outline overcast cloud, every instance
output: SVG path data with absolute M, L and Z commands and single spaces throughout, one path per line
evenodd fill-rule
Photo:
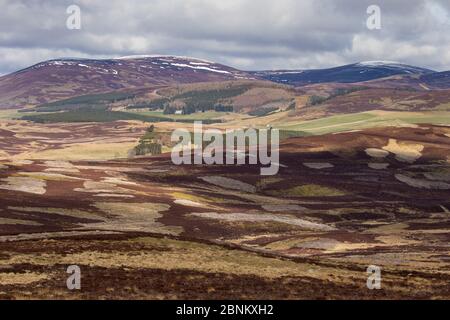
M 26 0 L 0 0 L 0 74 L 8 73 L 47 59 L 66 57 L 114 57 L 138 54 L 166 54 L 191 56 L 211 60 L 247 70 L 320 68 L 367 60 L 391 60 L 439 70 L 450 70 L 450 0 L 238 0 L 82 0 L 74 1 Z M 82 30 L 68 30 L 66 26 L 66 8 L 73 3 L 79 5 L 82 11 Z M 371 31 L 366 28 L 367 7 L 372 4 L 380 5 L 382 12 L 382 29 Z

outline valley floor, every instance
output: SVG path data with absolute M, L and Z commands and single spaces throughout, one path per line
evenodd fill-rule
M 22 138 L 8 135 L 8 126 L 1 125 L 2 149 L 15 154 L 0 161 L 0 299 L 359 299 L 450 299 L 450 265 L 449 261 L 450 225 L 450 127 L 427 125 L 365 129 L 360 131 L 287 139 L 281 144 L 280 173 L 273 177 L 262 177 L 258 166 L 174 166 L 168 154 L 154 157 L 105 161 L 27 157 L 12 140 Z M 43 148 L 55 149 L 52 140 L 63 141 L 62 135 L 87 130 L 76 139 L 87 139 L 94 128 L 109 143 L 123 143 L 107 139 L 121 138 L 131 142 L 142 134 L 144 127 L 115 123 L 107 127 L 82 125 L 65 133 L 59 128 L 40 134 Z M 70 292 L 66 286 L 68 265 L 77 265 L 81 268 L 82 290 Z M 382 267 L 382 290 L 367 289 L 367 268 L 370 264 Z M 25 132 L 32 146 L 32 132 Z

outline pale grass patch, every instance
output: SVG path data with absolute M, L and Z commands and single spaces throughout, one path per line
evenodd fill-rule
M 43 171 L 45 172 L 49 172 L 66 173 L 80 173 L 80 171 L 78 169 L 74 168 L 48 168 Z
M 10 164 L 8 165 L 19 166 L 26 165 L 30 165 L 34 163 L 34 161 L 23 159 L 13 159 L 7 163 Z
M 14 158 L 41 159 L 49 159 L 69 161 L 82 160 L 109 160 L 119 158 L 128 158 L 128 152 L 135 147 L 138 142 L 138 138 L 136 141 L 131 142 L 109 143 L 85 143 L 64 145 L 59 149 L 55 149 L 31 152 L 24 153 Z
M 210 196 L 194 195 L 190 193 L 180 192 L 172 192 L 174 193 L 170 193 L 175 200 L 189 201 L 184 203 L 188 203 L 188 202 L 201 204 L 202 208 L 203 207 L 215 208 L 216 206 L 210 204 L 212 203 L 216 204 L 223 203 L 242 203 L 238 201 L 226 199 L 215 197 Z M 184 189 L 179 189 L 182 190 Z
M 219 220 L 223 221 L 238 222 L 242 221 L 245 222 L 274 222 L 286 224 L 291 225 L 310 230 L 327 231 L 336 230 L 336 228 L 325 224 L 312 222 L 307 220 L 297 218 L 293 216 L 262 213 L 224 213 L 209 212 L 205 213 L 193 213 L 189 215 L 209 219 Z
M 124 185 L 136 186 L 137 184 L 137 183 L 130 181 L 127 180 L 123 178 L 117 177 L 107 177 L 103 179 L 103 182 L 111 184 Z
M 44 240 L 60 238 L 72 238 L 75 236 L 98 235 L 113 235 L 120 234 L 120 232 L 106 231 L 93 230 L 91 231 L 71 231 L 51 232 L 47 232 L 22 234 L 14 235 L 0 236 L 0 243 L 16 241 L 39 240 Z M 0 260 L 0 265 L 2 265 L 2 260 Z
M 86 224 L 84 226 L 85 228 L 102 230 L 125 231 L 142 231 L 162 234 L 177 235 L 183 231 L 183 228 L 178 226 L 168 226 L 156 221 L 163 216 L 160 212 L 167 211 L 170 207 L 169 205 L 160 203 L 137 203 L 115 202 L 97 202 L 93 205 L 98 209 L 107 214 L 115 216 L 100 223 Z
M 14 219 L 4 218 L 0 218 L 0 225 L 19 225 L 36 226 L 40 226 L 43 225 L 39 223 L 34 221 L 26 220 Z
M 286 250 L 294 248 L 311 249 L 316 250 L 320 250 L 323 254 L 328 254 L 346 252 L 348 251 L 368 249 L 378 247 L 387 246 L 382 243 L 374 243 L 352 242 L 342 242 L 334 239 L 326 238 L 318 238 L 296 239 L 292 239 L 284 240 L 272 243 L 265 247 L 272 250 Z
M 83 179 L 75 177 L 65 175 L 57 173 L 39 172 L 26 172 L 25 171 L 18 173 L 17 176 L 29 177 L 31 178 L 48 181 L 72 181 L 83 180 Z
M 30 272 L 25 272 L 27 273 L 0 273 L 0 284 L 3 285 L 25 285 L 30 284 L 44 280 L 48 279 L 48 276 L 46 274 Z
M 279 251 L 288 250 L 292 248 L 297 247 L 301 241 L 300 239 L 293 237 L 295 238 L 291 238 L 272 242 L 266 245 L 264 248 L 272 251 Z
M 406 223 L 395 223 L 391 224 L 387 224 L 373 228 L 371 228 L 362 232 L 362 233 L 371 234 L 381 235 L 402 234 L 408 233 L 410 232 L 406 229 L 410 226 Z
M 389 139 L 389 142 L 387 146 L 383 147 L 383 150 L 396 154 L 396 159 L 400 161 L 409 163 L 413 163 L 422 156 L 422 151 L 424 150 L 424 146 L 420 144 L 416 144 L 403 142 L 399 142 L 395 139 Z
M 32 178 L 28 177 L 12 177 L 12 176 L 0 180 L 1 181 L 7 184 L 0 185 L 0 189 L 4 189 L 5 190 L 22 192 L 35 194 L 42 195 L 46 193 L 46 182 L 39 179 Z
M 320 185 L 310 184 L 302 185 L 294 187 L 289 189 L 281 190 L 270 190 L 269 193 L 274 196 L 285 197 L 324 197 L 343 196 L 347 194 L 346 192 L 341 190 L 330 187 Z
M 111 183 L 105 182 L 101 182 L 89 180 L 88 180 L 83 183 L 83 188 L 78 188 L 74 189 L 74 191 L 79 192 L 94 193 L 113 194 L 124 194 L 133 193 L 133 191 L 128 189 L 123 188 Z
M 206 206 L 200 203 L 189 200 L 181 199 L 177 199 L 173 202 L 176 204 L 177 204 L 190 207 L 197 207 L 201 208 L 202 207 L 206 207 Z
M 50 160 L 44 162 L 48 167 L 57 168 L 61 168 L 70 169 L 74 168 L 74 165 L 71 163 L 67 161 Z
M 133 195 L 119 194 L 108 194 L 104 193 L 106 194 L 97 194 L 93 196 L 98 197 L 115 198 L 134 198 L 134 196 Z

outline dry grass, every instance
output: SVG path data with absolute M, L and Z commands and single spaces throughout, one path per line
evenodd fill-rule
M 28 273 L 0 273 L 0 285 L 27 285 L 47 279 L 49 277 L 45 274 L 43 274 L 31 272 L 26 272 Z
M 33 221 L 16 219 L 2 218 L 0 218 L 0 225 L 21 225 L 36 226 L 40 226 L 41 224 L 37 222 Z
M 339 196 L 343 196 L 347 194 L 346 192 L 336 189 L 324 186 L 312 184 L 303 185 L 294 187 L 289 189 L 281 190 L 273 190 L 268 193 L 275 196 L 286 197 L 324 197 Z
M 66 161 L 71 160 L 104 160 L 120 158 L 127 158 L 129 151 L 137 145 L 138 139 L 134 142 L 102 143 L 88 143 L 67 145 L 59 149 L 55 149 L 40 151 L 23 153 L 13 158 L 22 159 L 41 159 L 64 160 Z
M 304 219 L 300 219 L 293 216 L 276 214 L 262 213 L 225 213 L 205 212 L 203 213 L 195 213 L 189 214 L 192 216 L 223 221 L 240 222 L 247 222 L 251 223 L 258 222 L 272 222 L 286 224 L 310 230 L 324 231 L 328 231 L 335 230 L 335 228 L 331 226 L 325 224 L 312 222 Z
M 25 177 L 15 177 L 11 176 L 1 180 L 0 181 L 6 184 L 0 185 L 0 189 L 29 193 L 41 195 L 46 193 L 46 182 L 42 180 L 33 178 Z
M 389 139 L 389 142 L 387 146 L 383 147 L 383 150 L 396 154 L 396 159 L 400 161 L 409 163 L 413 163 L 422 156 L 422 151 L 424 150 L 424 146 L 420 144 L 416 144 L 403 142 L 399 142 L 395 139 Z
M 277 278 L 293 276 L 310 276 L 324 279 L 334 269 L 310 264 L 305 264 L 271 258 L 262 257 L 256 254 L 243 251 L 232 251 L 218 246 L 182 241 L 166 239 L 141 238 L 129 241 L 138 245 L 141 249 L 137 251 L 121 252 L 109 252 L 87 251 L 78 253 L 56 254 L 15 254 L 6 259 L 0 260 L 0 266 L 19 264 L 31 264 L 43 266 L 50 266 L 60 264 L 69 265 L 76 261 L 78 265 L 94 266 L 108 268 L 154 269 L 173 270 L 187 270 L 211 273 L 222 273 L 236 275 L 254 275 L 267 278 Z M 348 271 L 342 269 L 342 276 L 349 276 Z M 151 250 L 156 247 L 161 250 Z
M 95 202 L 95 207 L 103 212 L 114 216 L 114 219 L 108 219 L 101 223 L 85 224 L 85 227 L 91 229 L 105 230 L 122 231 L 141 231 L 161 234 L 176 235 L 180 234 L 183 231 L 183 227 L 165 225 L 156 221 L 163 216 L 160 212 L 168 210 L 170 206 L 166 204 L 156 203 L 138 203 L 116 202 Z

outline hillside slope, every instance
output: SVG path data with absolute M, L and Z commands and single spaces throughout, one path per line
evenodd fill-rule
M 0 109 L 25 107 L 86 94 L 103 93 L 115 90 L 173 84 L 218 81 L 253 78 L 248 74 L 230 67 L 203 60 L 185 57 L 165 56 L 134 56 L 121 58 L 105 60 L 79 59 L 63 59 L 46 61 L 0 78 Z

